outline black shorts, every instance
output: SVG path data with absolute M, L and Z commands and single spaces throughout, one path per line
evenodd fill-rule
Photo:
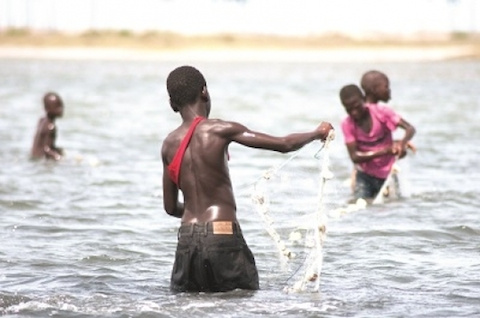
M 259 289 L 259 278 L 253 255 L 245 241 L 238 222 L 217 222 L 182 224 L 178 232 L 178 242 L 171 279 L 171 290 L 177 292 L 221 292 L 236 289 L 244 289 L 255 290 Z
M 385 179 L 381 179 L 367 174 L 361 171 L 357 170 L 356 173 L 355 187 L 354 191 L 354 195 L 356 199 L 360 198 L 367 199 L 375 198 L 379 192 L 385 181 Z

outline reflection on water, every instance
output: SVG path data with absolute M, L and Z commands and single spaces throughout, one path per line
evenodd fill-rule
M 282 291 L 303 259 L 294 260 L 285 270 L 281 268 L 275 247 L 255 212 L 250 199 L 250 186 L 268 169 L 285 161 L 289 156 L 232 146 L 230 166 L 238 200 L 239 216 L 246 238 L 256 257 L 262 288 L 257 292 L 235 291 L 222 294 L 169 294 L 168 285 L 175 248 L 178 220 L 167 216 L 162 209 L 160 147 L 162 138 L 180 122 L 178 116 L 169 109 L 164 79 L 177 64 L 170 62 L 0 60 L 1 131 L 0 217 L 0 312 L 8 316 L 57 317 L 98 316 L 121 317 L 182 317 L 186 315 L 219 316 L 383 317 L 394 316 L 450 317 L 479 315 L 480 261 L 478 254 L 479 219 L 477 215 L 479 171 L 476 167 L 479 151 L 471 141 L 480 139 L 478 88 L 480 84 L 480 62 L 391 63 L 375 64 L 355 63 L 261 63 L 247 62 L 225 63 L 199 62 L 198 66 L 206 76 L 213 101 L 212 116 L 239 121 L 252 128 L 279 135 L 312 128 L 321 120 L 331 121 L 337 128 L 345 113 L 338 101 L 338 89 L 346 83 L 356 82 L 365 70 L 376 67 L 390 75 L 393 94 L 392 106 L 417 128 L 416 144 L 419 153 L 402 161 L 402 173 L 407 182 L 409 196 L 402 200 L 330 219 L 319 294 L 308 293 L 288 294 Z M 314 180 L 319 166 L 313 158 L 314 146 L 288 164 L 269 188 L 272 198 L 271 214 L 280 233 L 286 238 L 295 227 L 308 224 L 317 192 Z M 60 163 L 28 161 L 28 155 L 36 123 L 42 112 L 41 97 L 46 90 L 57 90 L 65 101 L 65 117 L 58 120 L 58 145 L 66 149 L 67 157 Z M 328 183 L 327 208 L 334 209 L 344 205 L 350 193 L 346 183 L 351 166 L 339 132 L 330 153 L 335 178 Z M 292 246 L 301 253 L 302 246 Z

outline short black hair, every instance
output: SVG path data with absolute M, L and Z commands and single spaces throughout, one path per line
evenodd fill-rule
M 364 95 L 361 89 L 357 85 L 353 84 L 349 84 L 344 86 L 343 86 L 340 91 L 339 95 L 342 102 L 349 98 L 350 98 L 353 96 L 359 96 L 363 98 L 365 96 Z
M 58 100 L 61 102 L 62 102 L 61 98 L 60 97 L 56 92 L 50 91 L 46 93 L 45 93 L 43 97 L 43 102 L 45 107 L 47 107 L 47 106 L 51 101 Z
M 361 86 L 362 88 L 367 94 L 372 92 L 374 88 L 379 82 L 384 80 L 388 80 L 388 77 L 383 72 L 376 70 L 371 70 L 366 72 L 362 75 L 361 82 Z
M 166 83 L 171 103 L 178 107 L 182 107 L 190 103 L 193 103 L 202 91 L 206 84 L 205 78 L 203 76 L 197 69 L 191 66 L 180 66 L 172 71 L 168 76 Z

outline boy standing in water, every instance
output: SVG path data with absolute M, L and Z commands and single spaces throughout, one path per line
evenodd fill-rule
M 163 164 L 163 196 L 165 212 L 182 220 L 178 233 L 178 242 L 170 285 L 172 291 L 217 292 L 233 290 L 237 288 L 255 290 L 259 288 L 259 279 L 254 257 L 246 243 L 236 216 L 236 205 L 228 168 L 228 146 L 232 141 L 248 147 L 276 151 L 284 153 L 296 150 L 317 139 L 325 140 L 332 127 L 330 123 L 322 122 L 314 131 L 290 134 L 284 137 L 276 137 L 251 130 L 239 123 L 209 118 L 211 102 L 205 79 L 198 70 L 190 66 L 182 66 L 172 70 L 167 79 L 167 88 L 170 99 L 170 105 L 174 112 L 179 112 L 183 122 L 165 138 L 161 152 Z M 183 194 L 184 202 L 179 202 L 179 190 Z
M 368 103 L 376 104 L 380 101 L 387 103 L 391 98 L 391 93 L 389 80 L 387 76 L 383 73 L 375 70 L 365 72 L 362 76 L 361 81 L 361 88 L 363 89 L 365 96 L 365 102 Z
M 55 145 L 57 131 L 55 123 L 55 119 L 63 116 L 64 106 L 63 101 L 57 93 L 49 92 L 44 95 L 43 100 L 46 116 L 41 118 L 38 123 L 31 153 L 31 159 L 39 159 L 44 158 L 49 159 L 60 160 L 62 156 L 63 152 L 61 148 L 57 148 Z
M 356 179 L 354 189 L 354 199 L 364 198 L 368 203 L 372 201 L 379 192 L 393 165 L 397 156 L 401 157 L 405 155 L 408 142 L 415 133 L 415 128 L 390 108 L 374 103 L 367 103 L 364 95 L 358 86 L 351 84 L 343 87 L 340 91 L 340 99 L 349 116 L 342 121 L 342 130 L 349 155 L 355 166 Z M 393 133 L 399 127 L 406 131 L 404 137 L 400 142 L 393 142 Z M 387 100 L 391 99 L 387 78 L 387 83 L 383 82 L 383 90 L 377 93 Z
M 362 75 L 361 82 L 361 86 L 364 92 L 365 96 L 365 102 L 371 104 L 377 104 L 380 102 L 388 103 L 391 98 L 391 94 L 390 83 L 388 77 L 382 72 L 375 70 L 371 70 L 366 72 Z M 409 140 L 406 145 L 406 148 L 412 150 L 410 151 L 416 152 L 416 147 Z M 406 152 L 399 157 L 402 158 L 406 155 Z
M 364 92 L 365 96 L 365 103 L 376 104 L 380 102 L 388 103 L 391 98 L 391 94 L 390 83 L 388 77 L 382 72 L 375 70 L 371 70 L 364 73 L 361 78 L 361 87 Z M 409 149 L 415 153 L 417 148 L 409 141 L 406 146 L 407 149 Z M 355 189 L 356 177 L 356 170 L 354 169 L 352 176 L 352 189 Z M 399 158 L 403 158 L 406 154 L 406 152 L 402 153 L 404 154 L 400 154 Z M 395 144 L 399 141 L 394 141 Z

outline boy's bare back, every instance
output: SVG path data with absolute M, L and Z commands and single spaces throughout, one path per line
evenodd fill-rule
M 228 166 L 228 147 L 231 142 L 235 142 L 244 146 L 280 152 L 288 152 L 296 150 L 310 142 L 319 139 L 325 139 L 332 128 L 330 123 L 323 122 L 313 130 L 307 132 L 290 134 L 284 137 L 278 137 L 251 130 L 239 123 L 217 119 L 209 119 L 211 104 L 210 96 L 202 75 L 196 70 L 190 67 L 180 67 L 172 73 L 181 78 L 175 82 L 177 86 L 171 85 L 169 92 L 171 96 L 170 104 L 173 110 L 180 113 L 182 121 L 179 127 L 170 133 L 164 141 L 162 148 L 162 157 L 164 168 L 163 180 L 164 200 L 164 207 L 168 214 L 181 218 L 184 223 L 206 222 L 218 220 L 227 221 L 236 221 L 236 205 L 231 183 Z M 204 118 L 195 129 L 184 154 L 180 168 L 178 185 L 174 182 L 169 174 L 169 167 L 183 139 L 194 121 L 199 117 Z M 198 76 L 202 81 L 192 88 L 192 85 L 183 87 L 183 83 L 191 81 L 187 75 L 183 75 L 182 72 L 194 76 Z M 185 199 L 180 203 L 178 194 L 181 190 Z M 185 96 L 190 96 L 190 100 L 186 102 L 181 100 Z M 181 89 L 176 86 L 183 88 L 182 94 L 174 94 Z

